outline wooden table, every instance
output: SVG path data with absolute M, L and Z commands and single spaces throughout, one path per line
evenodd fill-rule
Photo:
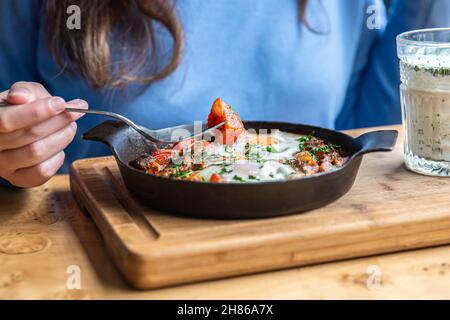
M 419 298 L 450 299 L 450 246 L 439 247 L 291 269 L 279 271 L 151 291 L 137 291 L 129 287 L 109 259 L 95 225 L 76 205 L 71 195 L 68 176 L 57 176 L 41 187 L 28 190 L 12 190 L 0 187 L 0 299 L 175 299 L 349 299 L 374 299 Z M 66 289 L 71 265 L 79 267 L 81 272 L 81 289 Z M 382 276 L 379 287 L 374 280 L 373 274 Z M 368 281 L 374 285 L 368 286 Z

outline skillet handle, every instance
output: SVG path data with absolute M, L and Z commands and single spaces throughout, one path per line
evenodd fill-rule
M 122 130 L 126 129 L 128 127 L 120 121 L 106 121 L 102 123 L 91 129 L 82 135 L 82 139 L 89 140 L 98 141 L 103 143 L 112 147 L 115 136 Z
M 398 130 L 380 130 L 366 133 L 360 136 L 356 139 L 362 146 L 361 150 L 357 153 L 358 155 L 370 153 L 375 152 L 387 152 L 392 151 L 396 143 L 398 135 Z

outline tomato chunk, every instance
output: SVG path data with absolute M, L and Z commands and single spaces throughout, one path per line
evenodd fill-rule
M 156 150 L 153 154 L 152 153 L 153 157 L 162 156 L 171 157 L 173 152 L 174 152 L 173 149 L 163 149 L 159 150 Z
M 224 121 L 227 121 L 227 123 L 218 129 L 222 132 L 222 143 L 227 145 L 231 145 L 235 143 L 240 135 L 245 132 L 245 128 L 240 118 L 237 113 L 233 110 L 231 106 L 225 103 L 219 98 L 214 101 L 212 106 L 211 111 L 208 117 L 208 126 L 211 127 L 216 125 Z
M 210 178 L 210 182 L 217 183 L 219 183 L 223 181 L 223 180 L 219 175 L 214 173 L 215 174 L 212 174 Z

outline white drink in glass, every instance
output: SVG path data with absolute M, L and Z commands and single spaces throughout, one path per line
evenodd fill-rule
M 404 152 L 406 165 L 410 170 L 424 174 L 438 176 L 450 176 L 450 29 L 428 29 L 405 33 L 397 37 L 398 51 L 400 60 L 402 113 L 404 129 Z

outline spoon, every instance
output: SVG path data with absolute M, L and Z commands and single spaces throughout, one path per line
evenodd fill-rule
M 224 125 L 226 121 L 220 123 L 212 127 L 208 128 L 206 124 L 202 124 L 202 130 L 198 132 L 195 132 L 195 124 L 191 125 L 186 125 L 156 130 L 152 130 L 139 125 L 138 125 L 129 119 L 119 114 L 111 112 L 88 109 L 82 109 L 66 107 L 66 111 L 70 112 L 100 115 L 111 117 L 119 120 L 127 124 L 145 138 L 153 142 L 170 144 L 179 142 L 184 140 L 201 136 Z M 177 135 L 172 135 L 177 129 Z

